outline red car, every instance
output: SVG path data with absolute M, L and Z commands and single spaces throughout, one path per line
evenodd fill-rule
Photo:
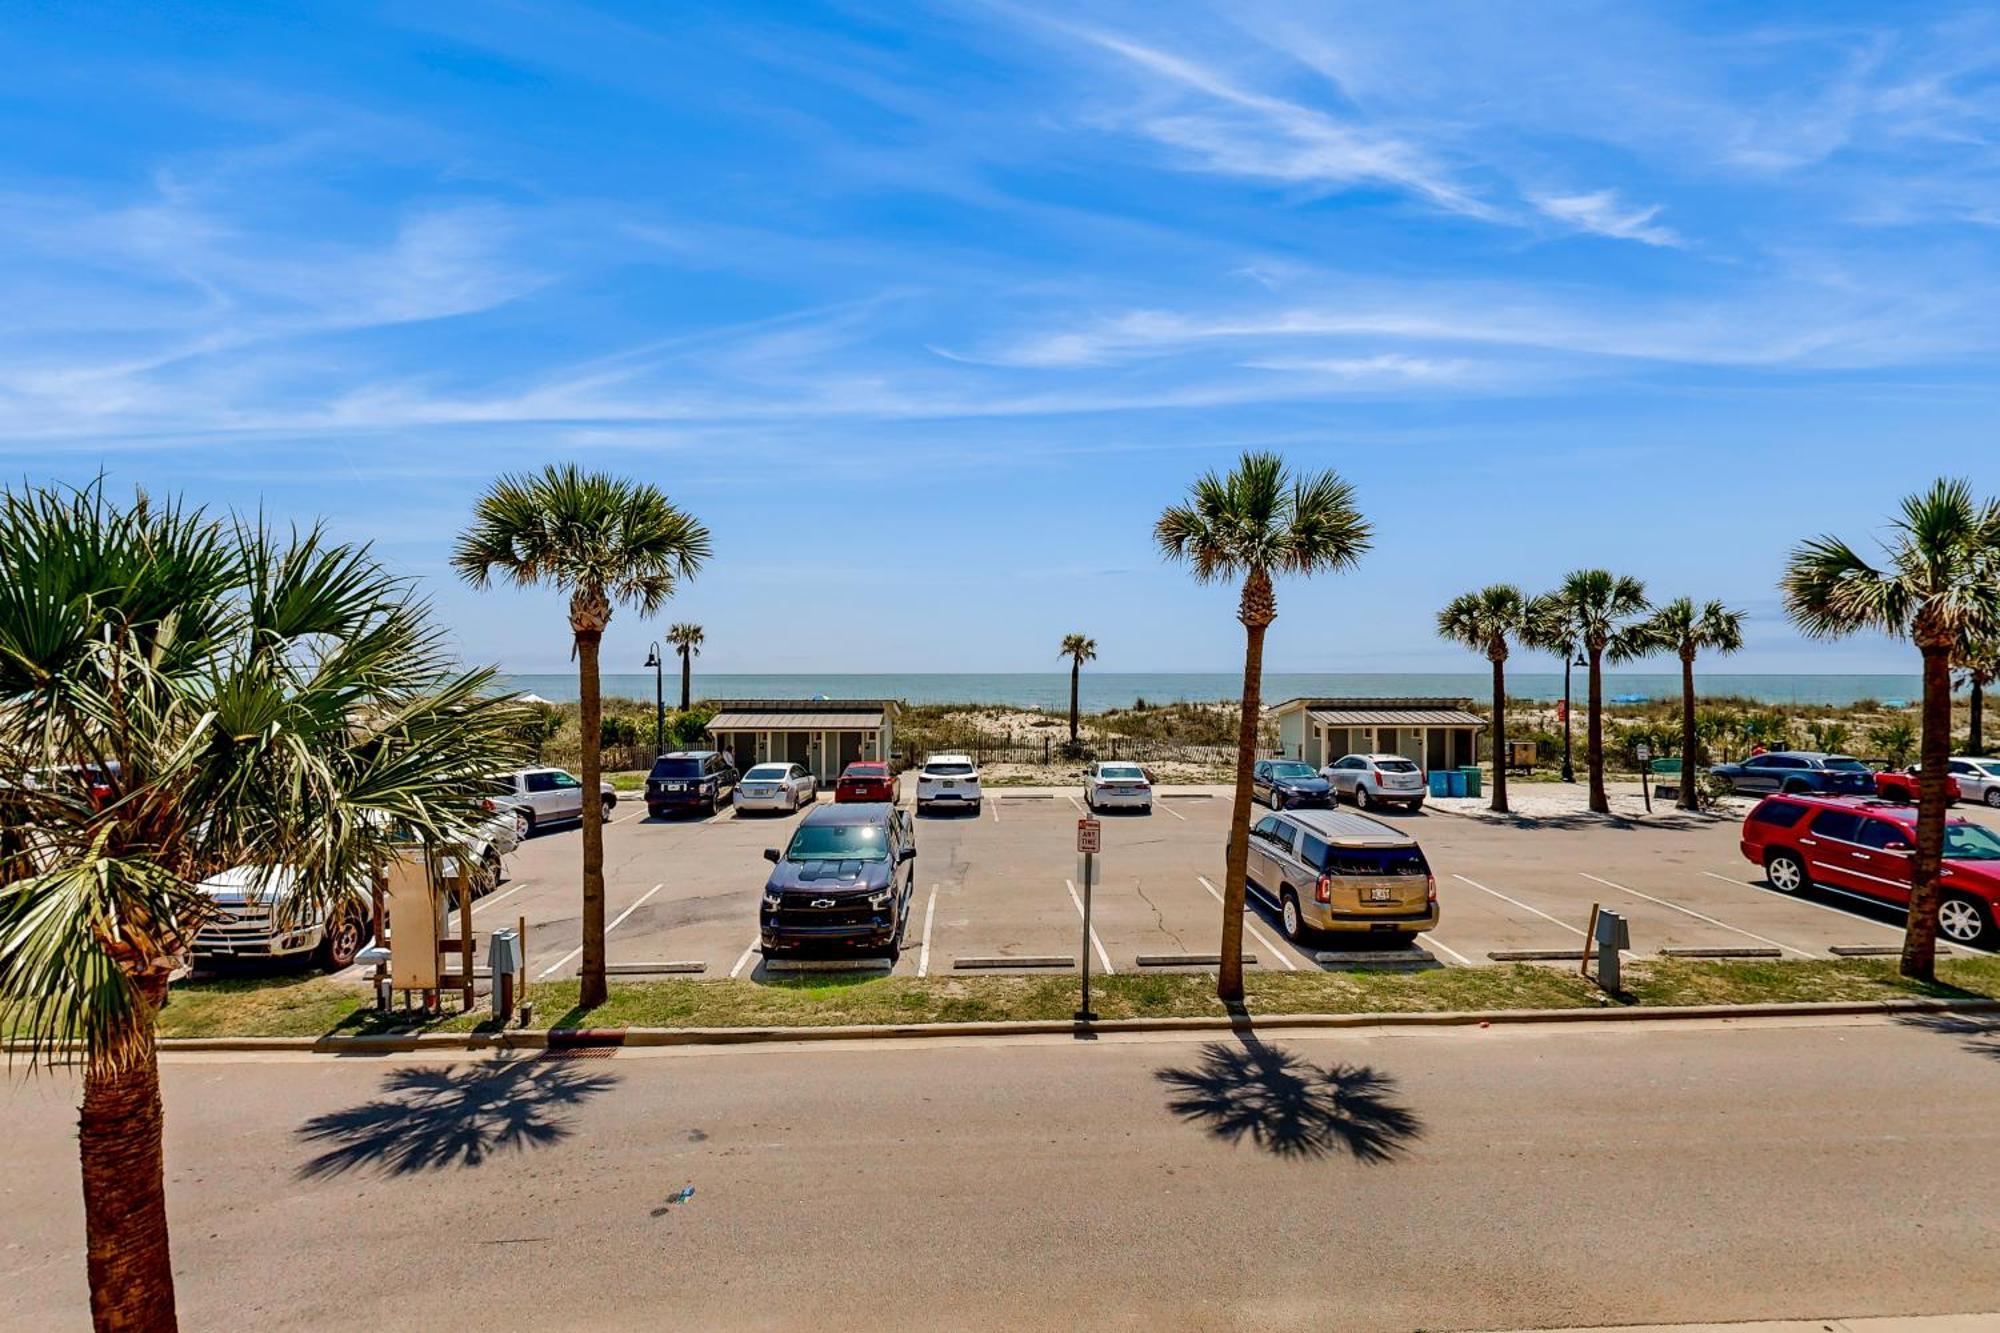
M 1745 819 L 1740 848 L 1747 859 L 1763 867 L 1770 886 L 1788 894 L 1812 889 L 1907 909 L 1916 820 L 1915 807 L 1870 798 L 1775 795 L 1763 799 Z M 1994 922 L 2000 917 L 2000 835 L 1959 817 L 1946 820 L 1938 913 L 1939 935 L 1951 943 L 1989 949 L 2000 945 Z
M 1906 804 L 1913 804 L 1918 798 L 1919 775 L 1915 768 L 1903 770 L 1885 770 L 1873 774 L 1877 795 L 1885 799 Z M 1961 790 L 1955 778 L 1947 776 L 1945 782 L 1947 804 L 1955 804 L 1961 798 Z
M 883 761 L 855 761 L 846 766 L 838 779 L 835 790 L 835 803 L 874 802 L 895 803 L 897 794 L 895 778 L 888 763 Z

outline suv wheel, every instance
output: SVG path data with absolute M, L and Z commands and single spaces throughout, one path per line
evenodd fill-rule
M 1371 800 L 1368 790 L 1365 786 L 1357 784 L 1354 794 L 1355 805 L 1358 809 L 1365 810 L 1370 808 Z
M 1987 806 L 2000 809 L 2000 785 L 1995 785 L 1987 789 L 1983 799 Z
M 1784 893 L 1797 893 L 1811 886 L 1811 880 L 1803 862 L 1794 852 L 1780 851 L 1768 856 L 1766 863 L 1767 878 L 1773 887 Z
M 1991 916 L 1983 904 L 1974 898 L 1952 893 L 1943 898 L 1938 907 L 1938 932 L 1954 943 L 1976 947 L 1987 947 L 1994 928 Z
M 320 961 L 328 970 L 338 971 L 352 965 L 363 942 L 363 928 L 360 916 L 352 910 L 343 910 L 328 924 L 320 949 Z
M 1785 782 L 1782 789 L 1785 794 L 1796 795 L 1806 794 L 1809 790 L 1808 786 L 1804 781 L 1797 779 L 1792 779 Z
M 1284 934 L 1288 941 L 1297 944 L 1303 941 L 1307 932 L 1297 895 L 1290 888 L 1283 891 L 1281 902 L 1281 922 Z
M 474 897 L 495 891 L 503 880 L 504 872 L 501 855 L 490 846 L 481 861 L 479 876 L 474 886 Z
M 601 817 L 604 822 L 611 822 L 616 803 L 616 796 L 603 796 L 600 801 Z
M 513 814 L 515 831 L 518 839 L 524 841 L 532 837 L 535 830 L 535 822 L 533 814 L 527 810 L 517 808 Z

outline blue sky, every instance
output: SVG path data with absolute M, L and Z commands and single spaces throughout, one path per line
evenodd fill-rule
M 426 2 L 418 5 L 11 5 L 0 38 L 0 466 L 13 478 L 138 485 L 333 526 L 424 582 L 470 658 L 530 671 L 567 666 L 563 610 L 552 594 L 475 593 L 453 582 L 443 558 L 478 489 L 496 473 L 565 457 L 656 482 L 712 526 L 717 557 L 667 613 L 708 627 L 707 670 L 1045 670 L 1064 631 L 1094 633 L 1106 669 L 1225 670 L 1241 659 L 1231 591 L 1196 587 L 1151 550 L 1150 521 L 1196 474 L 1254 446 L 1351 478 L 1379 536 L 1358 571 L 1282 588 L 1268 665 L 1287 670 L 1479 670 L 1479 660 L 1434 640 L 1430 617 L 1456 591 L 1501 578 L 1536 589 L 1587 563 L 1637 573 L 1657 596 L 1723 596 L 1753 614 L 1739 670 L 1914 670 L 1912 654 L 1880 640 L 1807 645 L 1784 626 L 1773 586 L 1788 546 L 1815 530 L 1867 538 L 1901 495 L 1948 471 L 2000 490 L 1992 366 L 2000 346 L 2000 16 L 1980 5 L 1304 4 L 572 5 Z M 606 668 L 636 670 L 656 629 L 623 612 L 612 626 Z

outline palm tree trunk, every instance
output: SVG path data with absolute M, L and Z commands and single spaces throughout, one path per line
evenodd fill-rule
M 583 789 L 581 824 L 583 850 L 582 925 L 579 1007 L 590 1008 L 602 1005 L 608 998 L 605 965 L 605 906 L 604 853 L 601 794 L 601 702 L 599 672 L 600 631 L 588 630 L 575 633 L 580 679 L 581 778 Z
M 1509 813 L 1507 789 L 1507 751 L 1505 709 L 1504 655 L 1491 657 L 1493 681 L 1493 745 L 1494 779 L 1490 807 L 1493 812 Z
M 1681 776 L 1677 806 L 1683 810 L 1698 811 L 1700 806 L 1697 784 L 1699 738 L 1697 728 L 1694 680 L 1694 653 L 1682 652 L 1682 689 L 1683 693 L 1682 722 Z
M 1069 714 L 1069 740 L 1072 748 L 1077 747 L 1079 736 L 1079 707 L 1080 659 L 1073 659 Z
M 135 1052 L 126 1064 L 111 1070 L 86 1066 L 79 1126 L 79 1149 L 85 1209 L 88 1277 L 94 1326 L 98 1330 L 143 1330 L 147 1333 L 171 1333 L 177 1326 L 164 1182 L 163 1111 L 154 1038 L 154 1016 L 167 991 L 163 975 L 137 981 L 143 996 Z
M 1927 982 L 1934 980 L 1939 881 L 1946 814 L 1946 782 L 1951 736 L 1950 654 L 1948 646 L 1923 647 L 1923 689 L 1916 843 L 1912 859 L 1911 892 L 1900 970 L 1903 976 Z
M 1603 758 L 1601 648 L 1591 646 L 1588 650 L 1588 709 L 1586 759 L 1588 772 L 1588 808 L 1595 813 L 1609 814 L 1610 810 L 1605 785 Z
M 1224 1003 L 1240 1003 L 1244 996 L 1242 956 L 1243 921 L 1247 890 L 1248 833 L 1251 808 L 1252 781 L 1261 724 L 1261 681 L 1263 646 L 1268 625 L 1275 615 L 1271 582 L 1265 570 L 1253 570 L 1245 582 L 1239 619 L 1247 630 L 1238 743 L 1237 767 L 1227 851 L 1217 995 Z
M 682 652 L 680 711 L 687 712 L 691 706 L 691 653 L 685 647 Z

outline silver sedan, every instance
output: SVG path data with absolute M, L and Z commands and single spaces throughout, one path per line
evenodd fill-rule
M 798 763 L 767 763 L 757 765 L 742 776 L 735 795 L 739 811 L 766 811 L 795 812 L 803 806 L 817 802 L 817 778 Z

